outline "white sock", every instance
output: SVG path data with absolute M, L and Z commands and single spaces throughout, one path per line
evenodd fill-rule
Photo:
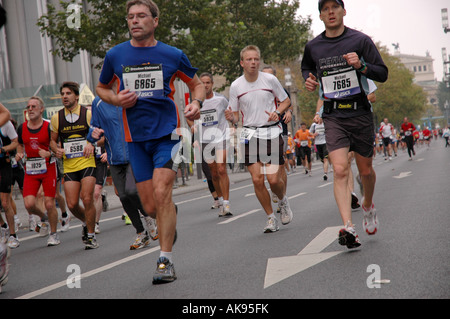
M 266 216 L 269 218 L 275 218 L 275 214 L 273 213 L 269 215 Z

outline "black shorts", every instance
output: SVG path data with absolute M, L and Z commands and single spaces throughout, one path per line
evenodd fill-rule
M 391 144 L 391 140 L 388 136 L 388 138 L 384 138 L 383 136 L 383 142 L 385 147 L 387 147 Z
M 322 162 L 325 158 L 328 158 L 328 152 L 326 144 L 316 144 L 317 152 Z
M 81 182 L 81 180 L 87 177 L 92 177 L 96 178 L 96 168 L 94 167 L 88 167 L 88 168 L 78 171 L 70 173 L 65 173 L 64 176 L 64 181 L 67 182 L 75 181 L 76 182 Z
M 108 166 L 106 162 L 100 162 L 102 161 L 98 158 L 97 157 L 95 161 L 96 163 L 96 185 L 99 185 L 103 187 L 105 183 L 107 175 Z
M 311 148 L 308 146 L 300 146 L 299 150 L 300 154 L 301 161 L 305 159 L 306 156 L 308 162 L 311 162 Z
M 16 181 L 18 185 L 20 190 L 23 190 L 24 173 L 24 169 L 22 167 L 18 166 L 13 168 L 12 169 L 12 178 L 11 182 L 13 187 Z
M 0 179 L 1 177 L 0 186 L 0 192 L 3 193 L 11 193 L 12 186 L 12 182 L 13 174 L 11 164 L 12 163 L 8 162 L 3 158 L 4 159 L 0 159 Z
M 263 164 L 284 165 L 285 163 L 283 153 L 283 149 L 284 143 L 281 134 L 279 137 L 269 140 L 253 138 L 246 144 L 240 144 L 245 146 L 245 166 L 249 166 L 258 162 L 265 163 Z
M 354 151 L 364 157 L 369 158 L 373 157 L 373 142 L 375 138 L 375 130 L 372 113 L 350 118 L 344 118 L 328 117 L 324 118 L 325 130 L 327 144 L 327 148 L 329 153 L 342 148 L 350 148 L 350 151 Z

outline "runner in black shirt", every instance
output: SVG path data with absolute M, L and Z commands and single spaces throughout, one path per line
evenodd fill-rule
M 380 82 L 386 82 L 388 71 L 373 41 L 366 35 L 358 31 L 345 27 L 343 20 L 346 13 L 343 0 L 320 0 L 319 5 L 320 17 L 325 25 L 325 31 L 306 45 L 302 66 L 302 72 L 306 82 L 305 86 L 310 91 L 315 91 L 318 86 L 320 97 L 324 101 L 323 118 L 326 130 L 326 138 L 329 156 L 334 168 L 334 191 L 337 204 L 345 227 L 339 232 L 339 243 L 350 248 L 360 247 L 360 242 L 351 219 L 351 195 L 348 189 L 349 168 L 348 153 L 353 150 L 364 188 L 364 198 L 362 203 L 365 214 L 363 226 L 367 233 L 371 235 L 376 234 L 378 222 L 372 201 L 376 178 L 372 165 L 373 145 L 375 131 L 371 105 L 367 98 L 369 90 L 368 79 Z M 320 116 L 319 109 L 316 117 Z

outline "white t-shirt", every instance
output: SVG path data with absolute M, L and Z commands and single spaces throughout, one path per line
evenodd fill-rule
M 212 142 L 217 143 L 222 141 L 228 139 L 229 131 L 229 126 L 228 122 L 225 117 L 225 111 L 228 107 L 228 100 L 222 95 L 214 92 L 213 97 L 204 101 L 203 106 L 201 110 L 201 117 L 198 123 L 200 141 L 203 143 L 210 143 Z
M 321 124 L 313 123 L 310 128 L 310 133 L 316 133 L 319 135 L 315 137 L 315 144 L 317 145 L 321 145 L 326 144 L 325 133 L 325 128 L 323 123 Z
M 253 136 L 254 137 L 263 139 L 274 138 L 280 135 L 282 131 L 281 125 L 276 125 L 276 122 L 268 122 L 269 115 L 265 111 L 272 113 L 278 108 L 277 99 L 281 102 L 285 101 L 289 97 L 276 77 L 268 73 L 259 72 L 258 79 L 254 82 L 249 82 L 242 76 L 233 82 L 230 89 L 230 99 L 229 104 L 233 112 L 241 112 L 243 119 L 243 127 L 258 128 Z M 263 128 L 271 125 L 274 125 L 268 128 Z
M 381 123 L 381 134 L 383 138 L 390 138 L 392 133 L 392 125 L 390 123 L 386 124 L 385 123 Z
M 13 124 L 9 121 L 1 127 L 1 135 L 2 133 L 3 137 L 7 137 L 11 140 L 12 140 L 19 137 L 18 136 L 16 131 L 14 128 Z M 2 144 L 1 140 L 0 143 Z M 1 148 L 3 145 L 0 146 Z

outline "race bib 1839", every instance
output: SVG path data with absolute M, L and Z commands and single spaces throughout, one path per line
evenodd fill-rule
M 143 98 L 154 97 L 160 97 L 164 96 L 164 84 L 163 69 L 161 64 L 148 64 L 150 65 L 128 66 L 123 67 L 123 76 L 124 88 L 137 93 L 139 97 Z

